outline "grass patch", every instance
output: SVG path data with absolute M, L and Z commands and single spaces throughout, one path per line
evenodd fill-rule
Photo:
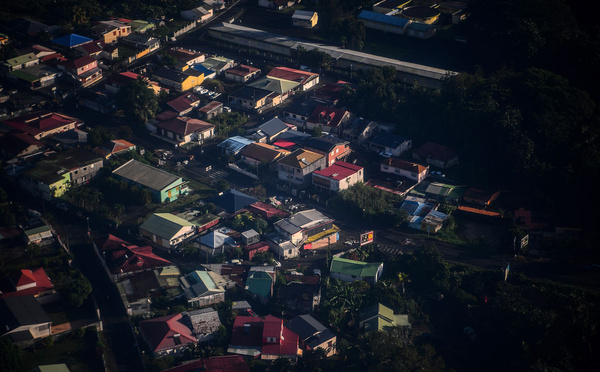
M 83 342 L 83 339 L 72 337 L 72 334 L 58 338 L 53 345 L 44 349 L 29 349 L 24 352 L 23 365 L 22 371 L 26 371 L 44 364 L 56 364 L 65 363 L 71 372 L 88 372 L 103 371 L 102 363 L 96 357 L 95 343 L 87 342 Z
M 78 320 L 94 318 L 96 317 L 95 310 L 93 304 L 92 298 L 88 297 L 81 307 L 75 308 L 69 306 L 64 299 L 43 305 L 44 309 L 51 319 L 54 325 L 62 324 Z

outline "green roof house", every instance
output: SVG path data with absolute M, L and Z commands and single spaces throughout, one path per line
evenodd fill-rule
M 208 271 L 202 271 L 196 270 L 180 278 L 182 288 L 189 303 L 194 306 L 203 307 L 225 301 L 225 290 L 223 287 L 216 284 L 213 278 Z
M 369 263 L 334 257 L 332 260 L 330 271 L 332 277 L 347 282 L 351 282 L 359 280 L 363 280 L 372 284 L 376 283 L 382 272 L 383 268 L 383 262 Z
M 174 201 L 181 195 L 186 195 L 189 190 L 187 184 L 182 178 L 147 164 L 132 159 L 113 171 L 113 175 L 124 181 L 150 191 L 154 200 L 161 203 L 167 201 Z
M 154 213 L 139 227 L 140 235 L 144 238 L 151 241 L 160 247 L 168 249 L 176 248 L 189 239 L 194 236 L 197 232 L 196 226 L 186 220 L 169 213 Z
M 245 290 L 263 304 L 267 304 L 272 295 L 273 291 L 273 277 L 269 272 L 263 271 L 251 271 L 248 275 L 245 285 Z
M 394 314 L 393 310 L 381 304 L 376 304 L 360 311 L 360 320 L 359 325 L 360 329 L 368 332 L 371 331 L 384 331 L 389 328 L 398 326 L 411 328 L 411 324 L 409 323 L 407 314 Z

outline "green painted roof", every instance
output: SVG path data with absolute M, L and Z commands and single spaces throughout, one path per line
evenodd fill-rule
M 173 237 L 184 227 L 189 226 L 193 226 L 193 224 L 181 218 L 168 213 L 155 213 L 146 220 L 140 227 L 140 229 L 147 231 L 162 238 L 169 239 L 169 240 Z
M 264 77 L 254 82 L 247 85 L 249 86 L 262 89 L 267 90 L 281 94 L 285 93 L 291 90 L 300 85 L 299 83 L 292 81 L 271 77 Z
M 38 60 L 34 53 L 28 53 L 23 55 L 12 58 L 5 61 L 5 64 L 11 66 L 16 66 L 24 64 L 31 61 Z
M 407 314 L 394 314 L 393 310 L 381 304 L 377 304 L 360 311 L 360 317 L 363 321 L 362 323 L 365 330 L 368 331 L 376 330 L 383 331 L 386 327 L 403 326 L 410 326 Z
M 262 271 L 255 271 L 257 272 L 252 272 L 246 281 L 246 285 L 245 289 L 250 292 L 261 296 L 267 298 L 269 298 L 271 294 L 271 289 L 273 280 L 271 276 L 267 273 Z
M 41 365 L 30 370 L 27 372 L 68 372 L 70 371 L 66 364 L 62 363 L 64 364 L 57 364 Z
M 351 260 L 342 258 L 334 257 L 332 261 L 330 271 L 333 272 L 363 277 L 375 277 L 381 263 L 369 263 L 358 261 Z
M 9 73 L 9 75 L 11 75 L 15 77 L 29 82 L 33 82 L 39 79 L 38 77 L 30 74 L 22 70 L 14 70 Z

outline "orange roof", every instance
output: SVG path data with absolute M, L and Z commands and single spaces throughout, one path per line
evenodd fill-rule
M 466 206 L 459 206 L 457 209 L 461 211 L 483 215 L 487 216 L 496 217 L 502 217 L 502 214 L 498 212 L 494 212 L 480 209 Z

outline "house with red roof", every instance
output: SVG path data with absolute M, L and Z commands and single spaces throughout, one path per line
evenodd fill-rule
M 387 158 L 380 164 L 380 168 L 381 172 L 394 174 L 403 177 L 405 177 L 418 183 L 424 180 L 429 174 L 429 167 L 418 164 L 394 158 Z
M 175 145 L 177 147 L 193 141 L 201 143 L 214 137 L 215 131 L 215 126 L 207 122 L 201 120 L 184 117 L 175 117 L 175 118 L 156 124 L 156 135 L 160 138 Z
M 286 67 L 274 67 L 266 76 L 292 81 L 299 83 L 302 91 L 306 91 L 317 85 L 319 82 L 319 74 L 317 73 L 294 69 Z
M 457 164 L 458 164 L 459 158 L 458 153 L 454 149 L 431 142 L 427 142 L 413 151 L 412 157 L 419 161 L 424 161 L 429 164 L 444 169 L 449 168 Z
M 161 90 L 165 90 L 168 94 L 168 89 L 164 89 L 159 86 L 157 82 L 149 80 L 147 77 L 128 71 L 115 74 L 110 76 L 105 83 L 105 89 L 111 93 L 116 94 L 120 89 L 133 83 L 139 78 L 141 78 L 148 83 L 148 87 L 153 90 L 155 94 L 159 94 Z
M 3 298 L 19 296 L 26 296 L 30 295 L 35 297 L 38 301 L 44 297 L 56 293 L 50 280 L 43 268 L 39 267 L 34 269 L 21 269 L 20 271 L 16 272 L 4 281 L 0 290 L 0 298 Z M 42 301 L 43 303 L 47 303 L 49 301 Z
M 193 109 L 197 108 L 200 103 L 200 98 L 190 93 L 186 93 L 166 103 L 173 111 L 177 112 L 179 116 L 184 116 L 191 113 Z
M 230 81 L 241 83 L 245 83 L 253 80 L 260 76 L 261 70 L 257 68 L 241 64 L 235 66 L 224 71 L 224 78 Z
M 106 159 L 109 159 L 112 155 L 116 155 L 122 153 L 132 150 L 136 150 L 136 145 L 133 144 L 125 140 L 121 139 L 117 139 L 105 143 L 93 149 L 93 152 Z
M 312 181 L 313 185 L 319 190 L 333 192 L 344 190 L 359 182 L 364 182 L 364 168 L 350 163 L 349 163 L 339 161 L 334 164 L 324 169 L 314 171 Z
M 227 355 L 225 356 L 216 356 L 204 359 L 201 359 L 166 370 L 163 372 L 196 372 L 200 371 L 207 372 L 251 372 L 248 365 L 242 356 L 236 355 Z
M 185 323 L 182 313 L 173 315 L 168 315 L 156 318 L 141 321 L 139 325 L 139 330 L 142 337 L 149 346 L 156 357 L 172 354 L 178 355 L 188 348 L 189 344 L 198 342 L 192 331 Z
M 318 105 L 306 121 L 306 129 L 311 130 L 316 129 L 314 128 L 319 127 L 324 131 L 332 133 L 341 134 L 346 124 L 352 120 L 353 116 L 350 112 L 343 109 L 321 105 Z
M 30 135 L 37 140 L 54 135 L 55 134 L 72 130 L 84 124 L 82 120 L 62 114 L 45 110 L 43 110 L 14 118 L 1 122 L 2 126 L 19 132 L 26 133 Z
M 158 256 L 152 252 L 152 247 L 148 246 L 140 247 L 123 240 L 113 235 L 109 234 L 107 237 L 95 243 L 100 254 L 104 259 L 106 268 L 113 277 L 113 281 L 117 281 L 134 273 L 156 269 L 162 267 L 173 266 L 171 262 Z
M 216 101 L 211 101 L 198 109 L 198 117 L 204 120 L 209 120 L 222 113 L 223 111 L 223 103 Z
M 261 216 L 266 219 L 277 218 L 285 218 L 290 216 L 290 212 L 283 210 L 269 204 L 259 201 L 254 203 L 247 206 L 246 209 L 250 212 Z
M 299 336 L 287 328 L 283 324 L 283 320 L 270 315 L 268 315 L 264 318 L 249 316 L 238 316 L 235 320 L 233 328 L 231 342 L 228 348 L 228 352 L 230 353 L 254 357 L 259 357 L 263 360 L 274 360 L 281 357 L 289 359 L 291 363 L 296 363 L 301 352 L 299 345 Z
M 90 56 L 85 56 L 75 59 L 68 59 L 68 60 L 59 62 L 58 69 L 63 71 L 80 85 L 84 87 L 89 86 L 102 79 L 102 71 L 98 66 L 97 60 Z

